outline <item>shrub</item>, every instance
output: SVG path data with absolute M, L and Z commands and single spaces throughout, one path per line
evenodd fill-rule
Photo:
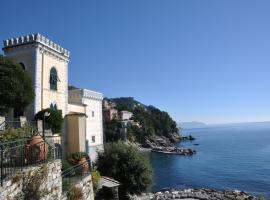
M 120 131 L 121 127 L 122 126 L 120 122 L 115 119 L 112 120 L 104 123 L 104 129 L 106 137 L 106 142 L 115 142 L 121 139 Z
M 81 189 L 77 187 L 73 186 L 72 186 L 70 190 L 68 191 L 67 195 L 67 199 L 70 200 L 81 200 L 83 198 L 83 194 Z
M 118 200 L 120 199 L 116 197 L 118 197 L 114 191 L 113 192 L 113 188 L 102 187 L 99 191 L 98 189 L 98 193 L 96 195 L 96 199 L 99 200 Z
M 7 128 L 9 129 L 4 130 L 0 137 L 1 137 L 1 141 L 5 142 L 10 141 L 18 140 L 23 138 L 24 137 L 18 129 L 11 128 Z
M 17 129 L 10 127 L 4 130 L 0 136 L 0 140 L 3 142 L 18 140 L 23 139 L 29 138 L 35 134 L 36 132 L 36 128 L 29 123 L 25 123 L 23 126 L 23 127 Z
M 91 173 L 93 186 L 94 191 L 95 195 L 98 189 L 99 183 L 99 181 L 101 177 L 100 173 L 95 169 L 92 169 Z
M 62 116 L 62 112 L 60 110 L 50 109 L 52 108 L 49 108 L 42 110 L 35 115 L 35 120 L 43 120 L 45 112 L 49 112 L 51 116 L 45 117 L 45 122 L 51 125 L 52 132 L 55 133 L 60 133 L 62 129 L 62 125 L 64 120 Z
M 105 145 L 105 152 L 99 153 L 98 158 L 96 164 L 98 169 L 101 174 L 106 176 L 111 177 L 119 181 L 121 185 L 119 189 L 121 194 L 125 195 L 129 193 L 132 194 L 140 194 L 148 189 L 152 182 L 152 171 L 149 163 L 138 151 L 138 150 L 132 147 L 128 146 L 120 142 L 115 143 L 110 143 Z
M 28 122 L 25 122 L 21 128 L 19 129 L 25 136 L 26 137 L 30 137 L 36 134 L 37 132 L 37 127 Z
M 74 153 L 73 153 L 67 156 L 67 161 L 72 165 L 77 165 L 81 158 L 87 158 L 85 159 L 89 160 L 89 157 L 87 153 L 83 152 L 76 152 Z
M 60 170 L 64 171 L 72 167 L 72 165 L 66 160 L 62 160 L 62 169 Z

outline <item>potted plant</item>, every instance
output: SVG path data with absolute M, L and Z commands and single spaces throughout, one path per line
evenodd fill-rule
M 46 160 L 49 150 L 48 145 L 44 140 L 39 134 L 34 134 L 25 146 L 25 155 L 26 163 L 29 164 L 38 163 L 42 161 Z
M 67 159 L 68 162 L 75 167 L 75 173 L 79 175 L 83 175 L 89 172 L 89 166 L 88 161 L 89 163 L 89 157 L 87 153 L 83 152 L 76 152 L 71 154 L 70 154 Z

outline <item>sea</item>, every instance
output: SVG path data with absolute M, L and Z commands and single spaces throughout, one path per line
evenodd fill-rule
M 238 190 L 247 192 L 254 195 L 260 195 L 270 198 L 270 123 L 248 123 L 246 124 L 239 124 L 221 125 L 199 128 L 183 129 L 181 134 L 194 136 L 197 140 L 178 143 L 177 146 L 192 148 L 196 150 L 197 154 L 190 156 L 168 155 L 150 152 L 145 154 L 149 159 L 154 171 L 154 183 L 152 187 L 153 192 L 169 188 L 211 188 L 221 190 Z

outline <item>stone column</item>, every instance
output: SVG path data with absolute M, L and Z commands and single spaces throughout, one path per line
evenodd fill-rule
M 19 117 L 20 121 L 20 127 L 23 127 L 27 121 L 25 116 L 21 116 Z
M 43 98 L 42 95 L 42 63 L 43 51 L 39 45 L 36 45 L 35 51 L 34 54 L 34 65 L 35 63 L 34 70 L 34 81 L 33 79 L 34 85 L 35 94 L 34 105 L 34 110 L 33 116 L 42 109 L 41 100 L 42 102 L 41 98 Z

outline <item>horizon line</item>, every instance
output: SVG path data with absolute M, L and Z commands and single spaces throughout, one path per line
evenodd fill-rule
M 179 123 L 203 123 L 205 125 L 216 125 L 231 124 L 243 124 L 247 123 L 245 124 L 250 123 L 270 123 L 270 120 L 267 120 L 263 121 L 254 121 L 238 122 L 224 122 L 212 123 L 208 123 L 201 121 L 192 121 L 178 122 Z

